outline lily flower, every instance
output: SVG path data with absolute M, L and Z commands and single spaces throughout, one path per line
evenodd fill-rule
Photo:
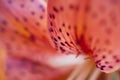
M 119 80 L 120 78 L 120 35 L 119 37 L 120 31 L 120 0 L 46 0 L 48 1 L 42 0 L 0 0 L 0 58 L 0 80 Z M 69 60 L 71 64 L 66 64 L 58 65 L 65 62 L 70 63 L 66 61 Z M 72 60 L 73 57 L 77 61 Z M 71 55 L 73 55 L 72 57 L 68 58 Z
M 120 14 L 120 9 L 119 11 L 120 5 L 119 6 L 120 2 L 119 0 L 65 0 L 67 1 L 59 0 L 48 0 L 48 18 L 49 26 L 48 26 L 51 32 L 51 36 L 57 48 L 63 52 L 63 53 L 81 55 L 79 54 L 83 54 L 90 55 L 90 59 L 91 57 L 94 61 L 97 67 L 98 68 L 102 71 L 108 73 L 112 72 L 119 69 L 120 67 L 120 38 L 118 34 L 120 33 L 120 23 L 119 25 L 120 19 L 119 20 Z

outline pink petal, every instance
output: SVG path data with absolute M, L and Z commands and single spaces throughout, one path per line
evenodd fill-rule
M 87 14 L 86 21 L 86 27 L 83 34 L 84 38 L 86 44 L 93 53 L 92 54 L 94 58 L 96 65 L 101 71 L 106 72 L 112 72 L 120 68 L 120 34 L 119 36 L 120 32 L 120 1 L 118 0 L 92 0 L 90 1 L 89 10 L 85 13 Z
M 7 59 L 6 64 L 6 69 L 5 73 L 6 71 L 6 76 L 7 80 L 59 80 L 60 77 L 62 80 L 62 75 L 65 75 L 67 74 L 72 70 L 69 68 L 65 70 L 64 70 L 60 68 L 54 68 L 46 64 L 41 62 L 41 63 L 36 61 L 32 61 L 28 59 L 23 58 L 19 59 L 21 58 L 17 58 L 9 56 Z M 56 78 L 59 77 L 58 79 Z
M 5 71 L 5 66 L 6 56 L 5 51 L 0 45 L 0 80 L 6 80 Z
M 71 54 L 72 53 L 77 54 L 81 53 L 81 51 L 78 46 L 77 47 L 76 40 L 77 28 L 78 28 L 79 31 L 81 28 L 82 27 L 77 27 L 77 16 L 79 12 L 80 9 L 83 9 L 80 7 L 83 7 L 82 0 L 65 0 L 67 1 L 61 0 L 48 0 L 48 24 L 50 25 L 48 25 L 51 36 L 51 38 L 52 38 L 56 48 L 62 52 L 63 53 Z
M 31 35 L 41 41 L 46 42 L 46 45 L 49 45 L 50 44 L 48 32 L 47 27 L 47 20 L 46 5 L 44 0 L 1 0 L 0 3 L 1 3 L 0 8 L 1 13 L 4 14 L 7 20 L 11 22 L 10 23 L 14 26 L 12 28 L 18 31 L 19 33 L 28 37 L 30 36 L 31 38 Z
M 46 10 L 45 3 L 41 0 L 42 1 L 33 0 L 35 1 L 29 0 L 22 0 L 24 1 L 19 0 L 15 1 L 11 0 L 2 0 L 0 1 L 2 4 L 0 6 L 0 38 L 0 43 L 1 47 L 5 47 L 4 48 L 7 52 L 9 55 L 13 55 L 19 57 L 26 57 L 30 59 L 36 58 L 42 59 L 49 56 L 50 53 L 50 55 L 57 52 L 52 48 L 50 44 L 49 36 L 47 30 L 46 23 L 47 25 L 46 18 Z M 38 22 L 38 20 L 41 25 L 38 26 L 34 23 Z M 31 15 L 31 11 L 33 11 L 35 12 L 33 16 L 33 12 Z M 43 16 L 43 18 L 42 19 L 38 16 Z M 40 55 L 42 56 L 37 56 Z M 24 8 L 23 6 L 24 4 Z M 47 56 L 46 55 L 47 53 Z
M 35 57 L 39 57 L 39 59 L 43 59 L 45 56 L 45 55 L 55 53 L 55 50 L 51 48 L 49 47 L 51 46 L 45 46 L 45 43 L 44 45 L 35 43 L 35 39 L 34 38 L 26 37 L 25 36 L 20 34 L 21 33 L 16 32 L 16 30 L 12 29 L 13 27 L 7 20 L 7 24 L 0 23 L 0 38 L 1 36 L 0 43 L 1 47 L 3 47 L 6 51 L 8 55 L 13 55 L 19 57 L 26 57 L 30 59 L 33 59 Z M 37 56 L 39 55 L 43 55 L 44 56 Z M 47 50 L 45 49 L 48 48 Z M 2 19 L 1 17 L 0 19 Z
M 120 18 L 119 12 L 120 14 L 119 5 L 120 4 L 119 0 L 110 0 L 106 1 L 102 0 L 103 1 L 96 0 L 86 1 L 88 0 L 83 1 L 75 0 L 63 1 L 65 0 L 49 0 L 48 3 L 48 21 L 50 33 L 56 48 L 63 52 L 64 53 L 68 53 L 68 54 L 72 53 L 76 53 L 78 54 L 82 52 L 82 51 L 86 54 L 87 52 L 87 54 L 91 53 L 92 56 L 95 61 L 97 67 L 104 72 L 112 72 L 118 69 L 119 69 L 120 65 L 120 48 L 119 44 L 120 38 L 118 34 L 120 34 L 120 30 L 119 32 L 120 27 L 119 20 L 120 22 L 119 16 Z M 77 44 L 79 44 L 79 48 L 78 46 Z

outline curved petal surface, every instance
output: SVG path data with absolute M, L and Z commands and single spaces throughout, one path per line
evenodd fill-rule
M 86 13 L 87 15 L 85 25 L 86 26 L 85 30 L 83 34 L 84 37 L 83 37 L 88 47 L 92 50 L 92 54 L 95 61 L 96 65 L 101 71 L 106 72 L 112 72 L 120 68 L 120 35 L 119 37 L 120 31 L 120 1 L 118 0 L 91 0 L 90 3 L 88 12 Z
M 27 37 L 29 37 L 33 39 L 36 38 L 36 40 L 42 41 L 46 43 L 46 45 L 50 46 L 50 42 L 48 33 L 47 24 L 47 17 L 46 8 L 46 4 L 44 0 L 14 0 L 16 1 L 12 0 L 1 0 L 0 3 L 1 3 L 0 7 L 0 11 L 13 26 L 11 28 L 15 30 L 21 34 Z
M 81 17 L 81 20 L 83 15 L 83 13 L 82 12 L 85 5 L 86 0 L 82 1 L 84 0 L 65 0 L 67 1 L 61 0 L 48 0 L 48 23 L 49 31 L 51 35 L 51 37 L 55 45 L 55 47 L 63 53 L 69 54 L 74 53 L 74 54 L 78 54 L 82 53 L 82 52 L 76 43 L 77 38 L 77 34 L 81 32 L 77 32 L 81 30 L 81 27 L 78 27 L 77 22 L 78 14 L 80 13 L 79 17 Z M 81 26 L 82 24 L 82 19 L 81 21 L 80 24 Z

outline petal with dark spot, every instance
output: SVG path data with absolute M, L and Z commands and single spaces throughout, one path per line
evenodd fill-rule
M 112 4 L 114 3 L 110 1 L 112 0 L 91 0 L 90 3 L 90 8 L 89 12 L 85 13 L 87 14 L 85 25 L 86 23 L 86 30 L 87 31 L 83 32 L 84 36 L 84 40 L 87 46 L 89 46 L 89 49 L 91 49 L 93 53 L 92 54 L 96 64 L 96 66 L 104 72 L 112 72 L 120 68 L 120 36 L 119 37 L 120 31 L 120 2 L 119 0 L 115 0 L 119 2 Z

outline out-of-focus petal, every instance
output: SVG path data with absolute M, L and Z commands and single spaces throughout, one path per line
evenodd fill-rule
M 48 36 L 47 21 L 46 5 L 46 4 L 44 0 L 1 0 L 0 3 L 0 11 L 13 26 L 12 27 L 14 30 L 27 37 L 29 37 L 33 39 L 36 38 L 36 40 L 38 40 L 42 41 L 48 45 L 50 46 L 49 35 Z
M 23 58 L 19 59 L 21 58 L 17 58 L 9 56 L 6 61 L 6 72 L 5 70 L 6 74 L 7 80 L 19 80 L 17 79 L 22 80 L 62 80 L 60 79 L 64 80 L 64 77 L 66 77 L 62 75 L 66 75 L 70 73 L 68 72 L 71 72 L 72 68 L 67 68 L 66 70 L 64 69 L 58 68 L 54 68 L 46 64 L 41 62 L 41 63 L 36 61 L 32 61 L 28 59 Z
M 42 0 L 36 1 L 38 0 L 31 1 L 33 0 L 19 0 L 15 1 L 11 0 L 1 0 L 0 11 L 0 43 L 1 47 L 5 47 L 4 48 L 9 55 L 13 55 L 19 57 L 26 57 L 30 59 L 42 59 L 45 57 L 51 56 L 49 54 L 57 53 L 56 52 L 56 50 L 52 48 L 49 42 L 49 36 L 47 30 L 46 23 L 47 25 L 46 18 L 46 7 L 44 1 Z M 37 22 L 39 22 L 40 25 L 38 26 L 34 24 Z M 32 13 L 30 12 L 33 11 Z
M 1 71 L 2 68 L 0 69 L 1 75 L 0 77 L 6 78 L 10 80 L 18 80 L 16 79 L 25 80 L 62 80 L 60 79 L 64 80 L 64 79 L 70 72 L 72 68 L 73 67 L 55 68 L 53 67 L 48 65 L 49 56 L 50 57 L 54 55 L 50 55 L 58 52 L 54 49 L 50 46 L 49 37 L 47 30 L 46 21 L 46 7 L 44 2 L 41 1 L 43 0 L 19 0 L 15 1 L 11 0 L 1 0 L 0 3 L 1 3 L 0 8 L 0 47 L 5 50 L 7 54 L 6 55 L 11 57 L 7 57 L 6 59 L 7 59 L 6 65 L 3 64 L 4 65 L 3 69 L 6 66 L 6 71 Z M 6 76 L 5 77 L 4 72 L 6 72 Z M 2 79 L 0 80 L 4 80 L 6 79 Z
M 7 55 L 13 55 L 17 57 L 26 57 L 30 59 L 44 59 L 46 56 L 46 58 L 52 54 L 56 53 L 56 51 L 51 47 L 47 45 L 45 45 L 42 41 L 38 41 L 41 43 L 35 43 L 35 38 L 37 37 L 30 38 L 32 37 L 27 37 L 23 35 L 20 34 L 20 33 L 13 29 L 13 26 L 16 26 L 14 25 L 12 25 L 10 21 L 6 20 L 6 17 L 4 16 L 0 13 L 0 38 L 1 36 L 0 40 L 0 44 L 2 48 L 4 48 L 7 53 Z
M 80 13 L 79 9 L 82 13 L 82 9 L 85 4 L 85 2 L 86 0 L 85 1 L 81 0 L 48 0 L 48 24 L 50 25 L 48 25 L 51 36 L 51 38 L 52 38 L 56 48 L 64 53 L 70 54 L 73 53 L 78 54 L 82 52 L 78 46 L 77 46 L 76 42 L 77 30 L 80 31 L 81 29 L 81 27 L 76 27 L 78 26 L 77 23 L 78 13 Z M 82 20 L 80 23 L 82 24 Z
M 109 73 L 110 72 L 112 72 L 120 68 L 120 35 L 119 37 L 120 31 L 120 1 L 118 0 L 92 0 L 90 1 L 89 10 L 87 12 L 85 26 L 86 27 L 83 33 L 83 37 L 82 38 L 86 44 L 92 52 L 93 57 L 95 61 L 96 65 L 101 71 Z
M 4 49 L 0 46 L 0 80 L 6 80 L 5 71 L 5 67 L 6 57 L 6 53 Z

